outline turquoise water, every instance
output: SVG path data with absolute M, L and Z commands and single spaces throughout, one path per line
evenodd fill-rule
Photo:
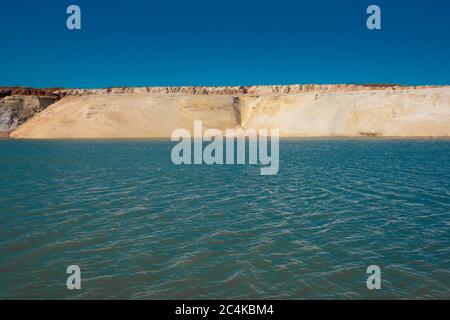
M 280 172 L 274 176 L 260 176 L 258 166 L 240 165 L 173 165 L 170 159 L 172 143 L 160 141 L 24 141 L 0 140 L 0 298 L 69 299 L 114 298 L 148 299 L 277 298 L 294 299 L 450 298 L 450 141 L 428 140 L 287 140 L 280 143 Z M 68 290 L 66 268 L 73 263 L 81 267 L 82 290 Z M 381 290 L 368 290 L 366 268 L 373 263 L 381 267 L 382 286 Z

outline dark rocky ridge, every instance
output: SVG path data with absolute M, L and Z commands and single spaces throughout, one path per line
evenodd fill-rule
M 0 98 L 4 98 L 4 97 L 16 95 L 31 96 L 49 96 L 53 97 L 62 98 L 56 93 L 62 88 L 51 88 L 39 89 L 28 87 L 0 87 Z
M 44 88 L 40 89 L 28 87 L 0 87 L 0 98 L 16 95 L 37 96 L 43 96 L 61 98 L 68 95 L 72 96 L 96 94 L 113 94 L 136 93 L 165 94 L 182 94 L 205 95 L 213 94 L 236 95 L 251 95 L 258 94 L 262 95 L 273 94 L 293 94 L 311 92 L 321 92 L 326 91 L 330 92 L 343 91 L 385 90 L 402 90 L 437 87 L 435 86 L 404 86 L 396 84 L 312 84 L 294 84 L 292 85 L 272 85 L 250 86 L 190 86 L 168 87 L 118 87 L 89 89 Z

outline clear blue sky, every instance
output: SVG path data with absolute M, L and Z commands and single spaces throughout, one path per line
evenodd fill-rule
M 389 83 L 412 84 L 450 84 L 450 0 L 345 0 L 340 1 L 302 0 L 230 0 L 224 1 L 168 0 L 70 0 L 18 0 L 10 1 L 2 0 L 0 11 L 0 85 L 15 85 L 41 87 L 87 87 L 181 85 L 240 85 L 306 83 Z M 82 13 L 82 31 L 69 31 L 66 27 L 66 7 L 71 4 L 80 5 Z M 378 4 L 382 11 L 382 31 L 371 31 L 366 28 L 366 9 L 369 4 Z

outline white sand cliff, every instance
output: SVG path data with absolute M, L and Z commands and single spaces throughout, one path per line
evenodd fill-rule
M 11 133 L 11 138 L 140 138 L 169 137 L 174 129 L 185 128 L 192 132 L 194 120 L 203 120 L 203 128 L 217 128 L 223 130 L 230 128 L 278 129 L 282 137 L 378 136 L 383 137 L 450 137 L 450 86 L 432 87 L 366 86 L 336 85 L 298 86 L 225 87 L 197 88 L 190 87 L 172 88 L 124 88 L 85 90 L 62 89 L 57 92 L 63 98 L 40 112 Z

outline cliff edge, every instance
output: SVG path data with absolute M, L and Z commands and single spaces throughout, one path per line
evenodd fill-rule
M 279 129 L 281 136 L 288 137 L 374 136 L 387 137 L 450 137 L 450 86 L 353 85 L 282 85 L 275 86 L 198 87 L 142 87 L 136 88 L 124 87 L 100 89 L 66 89 L 0 88 L 0 119 L 4 119 L 2 128 L 16 129 L 9 134 L 13 138 L 136 138 L 169 137 L 174 129 L 183 128 L 193 131 L 193 121 L 202 119 L 204 128 L 217 128 L 223 130 L 230 128 Z M 21 108 L 16 106 L 32 105 L 25 99 L 37 99 L 42 102 L 39 107 Z M 12 110 L 33 110 L 19 117 Z M 15 109 L 10 106 L 16 103 Z

